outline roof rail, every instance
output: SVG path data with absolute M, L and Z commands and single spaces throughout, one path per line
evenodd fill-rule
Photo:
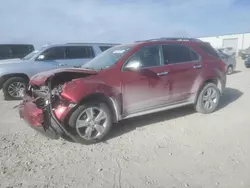
M 175 37 L 162 37 L 160 38 L 150 39 L 146 40 L 136 41 L 134 42 L 142 42 L 157 41 L 191 41 L 202 42 L 202 40 L 195 38 L 191 38 Z
M 65 43 L 68 44 L 92 44 L 105 45 L 119 45 L 119 43 L 101 43 L 87 42 L 83 43 L 79 42 L 71 42 L 69 43 Z

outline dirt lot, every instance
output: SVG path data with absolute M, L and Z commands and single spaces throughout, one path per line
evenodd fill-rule
M 239 60 L 236 74 L 228 76 L 228 82 L 226 92 L 221 101 L 220 109 L 214 113 L 209 115 L 198 114 L 192 108 L 188 107 L 127 120 L 115 125 L 114 130 L 107 142 L 88 146 L 72 143 L 62 140 L 50 140 L 38 134 L 26 125 L 19 119 L 17 110 L 12 107 L 19 102 L 5 102 L 1 97 L 0 106 L 1 117 L 0 122 L 0 187 L 22 187 L 26 188 L 41 187 L 72 187 L 76 188 L 89 187 L 97 188 L 102 187 L 112 188 L 117 187 L 141 187 L 166 188 L 177 187 L 207 188 L 218 187 L 227 188 L 250 187 L 250 125 L 249 121 L 250 71 L 244 68 L 243 62 Z

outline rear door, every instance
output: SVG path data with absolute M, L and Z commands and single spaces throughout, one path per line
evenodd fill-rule
M 170 44 L 162 46 L 164 63 L 170 66 L 170 71 L 169 76 L 171 80 L 172 93 L 171 98 L 172 103 L 173 102 L 186 102 L 195 94 L 197 87 L 196 88 L 197 83 L 196 82 L 198 78 L 199 80 L 199 76 L 203 67 L 202 66 L 202 62 L 200 56 L 192 49 L 183 45 L 179 44 Z
M 87 62 L 94 58 L 95 54 L 92 46 L 66 46 L 65 49 L 65 57 L 67 65 L 67 67 L 79 67 L 86 63 Z

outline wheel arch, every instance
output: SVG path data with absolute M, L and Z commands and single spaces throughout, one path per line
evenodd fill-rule
M 213 77 L 211 78 L 207 78 L 209 79 L 204 80 L 199 88 L 197 94 L 196 92 L 196 96 L 194 102 L 195 103 L 196 103 L 198 98 L 199 94 L 204 86 L 208 83 L 213 83 L 217 86 L 220 91 L 221 94 L 223 90 L 222 85 L 222 84 L 219 78 Z
M 9 78 L 16 77 L 20 77 L 26 79 L 28 82 L 29 80 L 29 76 L 23 73 L 13 73 L 11 74 L 6 74 L 1 77 L 0 82 L 0 89 L 2 89 L 3 85 Z
M 103 102 L 107 104 L 110 109 L 112 113 L 112 119 L 115 123 L 119 121 L 120 117 L 120 109 L 118 101 L 113 97 L 108 96 L 103 93 L 95 93 L 87 96 L 80 100 L 81 101 L 77 104 L 80 105 L 81 105 L 87 102 L 96 101 Z

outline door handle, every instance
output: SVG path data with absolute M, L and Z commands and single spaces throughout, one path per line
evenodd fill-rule
M 202 68 L 202 65 L 194 65 L 193 67 L 194 69 L 198 69 Z
M 80 68 L 82 66 L 80 65 L 75 65 L 74 68 Z
M 156 76 L 163 76 L 168 74 L 168 72 L 161 72 L 156 74 L 158 75 Z
M 66 66 L 67 64 L 60 63 L 59 66 Z

